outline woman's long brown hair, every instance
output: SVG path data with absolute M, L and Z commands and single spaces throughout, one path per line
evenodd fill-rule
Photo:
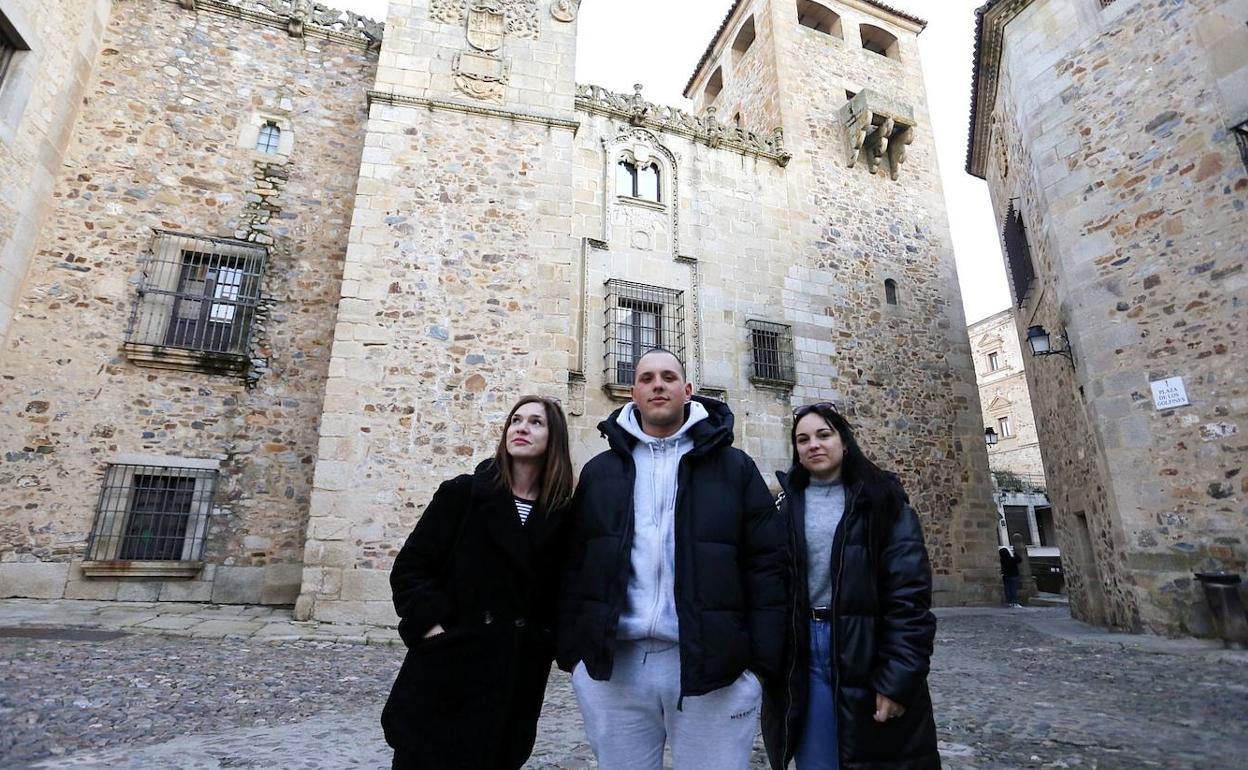
M 547 419 L 548 438 L 541 480 L 538 507 L 548 513 L 558 509 L 570 503 L 574 488 L 574 474 L 570 455 L 568 430 L 566 419 L 559 403 L 552 399 L 535 395 L 527 395 L 520 398 L 509 412 L 504 422 L 495 455 L 500 481 L 504 488 L 510 492 L 513 480 L 511 458 L 507 451 L 507 432 L 513 416 L 519 408 L 530 403 L 539 403 L 543 405 Z

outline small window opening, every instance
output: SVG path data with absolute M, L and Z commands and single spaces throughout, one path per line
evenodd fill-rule
M 0 10 L 0 86 L 2 86 L 8 75 L 11 66 L 14 59 L 19 52 L 31 50 L 2 10 Z
M 732 60 L 735 67 L 744 57 L 755 40 L 756 36 L 753 16 L 750 16 L 742 26 L 735 39 L 732 48 Z
M 833 37 L 844 39 L 841 20 L 838 14 L 821 4 L 810 0 L 798 0 L 797 7 L 799 25 L 803 26 Z
M 846 100 L 851 102 L 858 93 L 847 89 L 845 90 Z
M 890 278 L 885 280 L 884 284 L 885 288 L 886 302 L 890 305 L 898 305 L 897 284 L 895 280 Z
M 894 60 L 900 59 L 897 37 L 883 29 L 872 25 L 862 24 L 860 28 L 862 47 L 867 50 Z
M 999 352 L 990 352 L 987 357 L 989 370 L 994 372 L 1000 369 Z
M 737 111 L 733 117 L 733 124 L 738 128 L 742 128 L 742 117 L 740 111 Z
M 710 77 L 704 91 L 704 105 L 710 105 L 718 96 L 723 88 L 723 84 L 722 67 L 717 67 Z
M 257 151 L 267 154 L 276 154 L 279 148 L 281 131 L 274 121 L 267 121 L 261 127 L 259 133 L 256 146 Z
M 1003 438 L 1008 438 L 1013 436 L 1010 418 L 1007 416 L 1002 416 L 997 419 L 999 435 Z
M 650 162 L 640 166 L 631 160 L 621 159 L 617 166 L 617 194 L 655 202 L 662 202 L 661 195 L 660 172 L 656 163 Z

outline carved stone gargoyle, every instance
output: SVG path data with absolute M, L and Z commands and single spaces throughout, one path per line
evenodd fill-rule
M 883 162 L 887 163 L 890 178 L 896 180 L 906 157 L 906 147 L 913 142 L 915 122 L 912 109 L 907 105 L 897 102 L 869 89 L 864 89 L 847 102 L 837 113 L 845 142 L 847 167 L 854 167 L 860 155 L 865 155 L 870 173 L 876 173 Z

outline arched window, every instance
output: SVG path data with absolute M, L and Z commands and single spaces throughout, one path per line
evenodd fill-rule
M 884 284 L 885 290 L 885 296 L 887 304 L 894 305 L 898 305 L 897 282 L 893 279 L 890 278 L 885 280 Z
M 800 25 L 837 38 L 843 39 L 841 20 L 838 14 L 821 4 L 810 0 L 797 0 L 797 7 L 798 19 Z
M 657 163 L 651 162 L 640 165 L 628 159 L 621 159 L 617 165 L 617 194 L 655 202 L 662 202 L 661 192 L 660 171 Z
M 710 77 L 704 91 L 704 105 L 709 105 L 716 99 L 723 88 L 723 84 L 722 67 L 717 67 Z
M 281 131 L 274 121 L 266 121 L 261 127 L 258 136 L 256 146 L 256 150 L 266 154 L 276 154 L 279 148 Z
M 753 43 L 756 37 L 755 26 L 753 16 L 750 16 L 742 26 L 737 35 L 732 46 L 732 61 L 734 66 L 740 62 Z
M 860 28 L 862 47 L 867 50 L 895 60 L 900 58 L 897 37 L 885 30 L 869 24 L 862 24 Z

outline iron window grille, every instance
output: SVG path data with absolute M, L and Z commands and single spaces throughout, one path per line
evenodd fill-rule
M 217 470 L 131 464 L 110 464 L 106 472 L 87 549 L 86 561 L 197 561 L 201 560 L 217 479 Z
M 1032 282 L 1036 277 L 1027 236 L 1026 228 L 1021 212 L 1017 210 L 1011 201 L 1007 210 L 1003 233 L 1008 271 L 1016 305 L 1021 307 Z
M 252 325 L 260 299 L 260 285 L 267 252 L 264 248 L 240 241 L 157 231 L 153 251 L 144 268 L 139 294 L 127 336 L 127 342 L 133 345 L 164 347 L 218 354 L 245 359 Z
M 617 166 L 617 194 L 658 203 L 662 203 L 659 166 L 654 162 L 649 162 L 641 165 L 629 160 L 621 159 Z
M 747 328 L 750 334 L 752 358 L 751 380 L 757 384 L 791 386 L 795 381 L 795 372 L 792 331 L 790 326 L 766 321 L 752 319 L 747 321 Z
M 637 361 L 644 352 L 657 347 L 670 350 L 683 360 L 685 347 L 684 337 L 683 296 L 682 291 L 612 279 L 606 282 L 607 291 L 605 321 L 605 378 L 608 385 L 627 388 L 632 386 Z
M 256 150 L 266 154 L 276 154 L 279 149 L 281 130 L 273 121 L 267 121 L 260 128 L 257 140 Z

